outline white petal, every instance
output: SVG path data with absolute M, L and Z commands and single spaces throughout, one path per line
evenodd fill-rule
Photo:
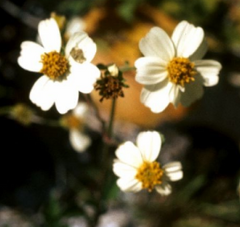
M 133 167 L 119 161 L 120 160 L 115 160 L 113 166 L 113 171 L 118 177 L 127 178 L 133 178 L 135 177 L 137 173 L 137 169 Z
M 198 53 L 198 49 L 199 47 L 204 48 L 201 45 L 203 41 L 204 37 L 204 32 L 202 28 L 200 27 L 196 27 L 189 23 L 185 21 L 181 21 L 177 26 L 174 31 L 172 35 L 172 39 L 176 47 L 178 57 L 185 57 L 187 58 L 193 54 L 197 51 Z
M 55 87 L 53 81 L 51 80 L 46 76 L 42 76 L 36 81 L 32 88 L 30 92 L 30 100 L 35 104 L 45 111 L 49 109 L 50 109 L 54 102 L 55 97 L 54 95 L 55 91 Z
M 96 45 L 90 37 L 85 32 L 81 31 L 82 32 L 75 33 L 69 40 L 66 46 L 66 55 L 68 58 L 70 53 L 72 49 L 72 48 L 76 47 L 82 50 L 83 51 L 84 59 L 85 57 L 86 61 L 91 62 L 94 57 L 96 53 L 97 48 Z
M 169 97 L 169 93 L 172 86 L 172 83 L 170 83 L 169 84 L 168 79 L 167 79 L 162 82 L 158 84 L 154 85 L 149 85 L 144 87 L 141 92 L 141 96 L 140 99 L 143 104 L 151 109 L 152 112 L 157 113 L 162 112 L 168 105 L 170 101 Z
M 208 46 L 207 42 L 205 38 L 203 38 L 202 42 L 196 51 L 190 56 L 189 57 L 190 61 L 193 61 L 202 59 L 205 54 L 206 54 L 208 47 Z
M 141 51 L 144 56 L 149 56 L 161 58 L 163 60 L 168 62 L 175 56 L 175 52 L 174 47 L 172 41 L 165 31 L 160 28 L 156 27 L 153 27 L 150 31 L 145 37 L 140 40 L 139 47 Z
M 167 196 L 168 195 L 172 192 L 172 188 L 170 184 L 166 183 L 162 183 L 162 184 L 155 187 L 156 191 L 163 196 Z
M 185 90 L 184 92 L 180 94 L 180 102 L 181 102 L 183 106 L 187 107 L 189 106 L 195 101 L 201 98 L 203 95 L 204 90 L 203 89 L 203 79 L 198 73 L 195 77 L 195 81 L 188 83 L 190 84 L 185 84 Z
M 175 172 L 167 173 L 166 175 L 170 181 L 177 181 L 183 178 L 183 171 L 177 171 Z
M 71 80 L 71 83 L 75 84 L 75 85 L 78 90 L 79 91 L 86 94 L 91 92 L 94 88 L 94 85 L 96 81 L 100 76 L 100 70 L 94 65 L 90 63 L 86 62 L 82 63 L 84 64 L 79 64 L 77 63 L 71 66 L 71 75 L 69 75 L 69 80 Z
M 176 85 L 174 83 L 170 90 L 169 95 L 170 102 L 176 107 L 177 107 L 180 102 L 180 98 L 181 96 L 180 91 L 184 89 L 179 85 Z
M 57 110 L 60 114 L 64 114 L 70 110 L 75 108 L 77 106 L 78 100 L 79 95 L 77 90 L 68 79 L 61 82 L 58 82 L 58 89 L 56 92 L 56 98 L 55 102 Z
M 75 150 L 78 152 L 83 152 L 89 147 L 91 143 L 91 139 L 86 135 L 85 135 L 78 130 L 70 130 L 70 141 L 73 148 Z
M 148 131 L 146 132 L 142 132 L 138 134 L 137 140 L 136 142 L 139 149 L 140 150 L 144 161 L 152 162 L 156 160 L 160 152 L 161 144 L 161 138 L 158 132 L 154 131 Z
M 206 86 L 213 86 L 217 84 L 219 80 L 219 75 L 218 77 L 219 71 L 220 71 L 222 67 L 220 63 L 216 61 L 212 60 L 201 60 L 197 61 L 194 61 L 196 70 L 200 73 L 204 80 L 203 83 Z
M 132 142 L 128 141 L 118 147 L 115 153 L 116 153 L 117 158 L 122 162 L 128 165 L 132 166 L 136 168 L 138 168 L 143 162 L 140 151 L 139 150 Z
M 84 102 L 79 102 L 76 107 L 73 111 L 73 114 L 78 117 L 83 118 L 85 117 L 88 112 L 88 108 L 89 109 L 87 104 Z
M 56 22 L 53 18 L 49 18 L 51 19 L 47 19 L 40 22 L 38 26 L 38 31 L 41 41 L 46 52 L 50 52 L 56 50 L 54 51 L 60 52 L 61 46 L 61 37 L 60 33 L 59 28 Z
M 154 84 L 158 83 L 162 81 L 167 77 L 168 73 L 166 69 L 167 62 L 162 61 L 160 58 L 154 57 L 144 57 L 137 59 L 135 62 L 135 66 L 137 69 L 136 78 L 135 78 L 138 83 L 145 84 Z
M 38 44 L 30 41 L 26 41 L 21 44 L 21 49 L 20 56 L 18 59 L 18 64 L 23 68 L 26 70 L 34 72 L 40 72 L 43 66 L 41 62 L 40 64 L 41 59 L 41 55 L 44 53 L 44 49 Z
M 172 162 L 165 164 L 163 167 L 163 169 L 166 170 L 164 171 L 168 173 L 178 171 L 182 169 L 182 166 L 181 162 Z
M 170 163 L 169 163 L 163 166 L 164 171 L 165 175 L 168 179 L 172 181 L 176 181 L 182 179 L 183 175 L 182 168 L 182 166 L 180 162 L 172 162 Z
M 141 190 L 142 189 L 142 185 L 138 180 L 134 179 L 131 179 L 121 178 L 117 180 L 117 184 L 123 192 L 124 191 L 131 191 L 136 192 Z

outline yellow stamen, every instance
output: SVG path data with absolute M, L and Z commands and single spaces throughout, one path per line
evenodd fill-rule
M 54 79 L 53 80 L 58 78 L 66 73 L 69 67 L 68 61 L 64 56 L 59 53 L 55 51 L 51 51 L 53 52 L 46 53 L 42 55 L 41 56 L 41 61 L 43 64 L 43 66 L 40 72 L 52 79 Z
M 161 179 L 163 174 L 163 170 L 160 168 L 160 164 L 159 163 L 155 161 L 156 162 L 145 162 L 139 167 L 136 175 L 135 178 L 141 182 L 142 182 L 142 187 L 146 189 L 148 189 L 148 191 L 153 191 L 151 190 L 155 187 L 154 186 L 162 183 Z
M 195 69 L 194 68 L 194 63 L 191 62 L 188 58 L 180 57 L 176 57 L 172 59 L 167 66 L 167 68 L 169 76 L 170 81 L 176 84 L 183 86 L 186 84 L 184 83 L 190 83 L 190 82 L 195 80 L 194 76 L 196 73 Z

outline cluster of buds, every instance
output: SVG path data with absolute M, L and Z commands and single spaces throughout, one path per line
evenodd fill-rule
M 96 81 L 95 86 L 94 85 L 95 90 L 99 91 L 99 95 L 101 96 L 100 101 L 101 102 L 105 99 L 115 99 L 119 97 L 124 97 L 123 87 L 127 87 L 129 86 L 125 84 L 125 81 L 122 75 L 122 73 L 116 65 L 114 64 L 107 66 L 101 64 L 97 65 L 99 69 L 103 71 L 100 78 Z

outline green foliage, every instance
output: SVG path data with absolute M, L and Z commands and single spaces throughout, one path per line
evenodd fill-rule
M 104 3 L 106 1 L 104 0 L 91 0 L 87 1 L 83 0 L 65 0 L 63 1 L 59 1 L 57 5 L 57 11 L 66 15 L 72 16 L 75 15 L 82 15 L 89 11 L 92 7 L 95 7 Z
M 52 193 L 50 193 L 49 199 L 46 204 L 43 208 L 43 211 L 45 222 L 46 227 L 67 227 L 67 226 L 61 223 L 63 216 L 63 208 L 60 201 L 58 193 L 56 191 L 52 191 Z
M 208 19 L 210 19 L 212 14 L 216 11 L 220 2 L 219 0 L 187 0 L 189 1 L 181 0 L 174 0 L 166 1 L 168 0 L 164 0 L 160 2 L 159 7 L 170 15 L 176 18 L 177 19 L 182 20 L 183 18 L 194 23 L 202 23 Z
M 129 226 L 133 223 L 132 219 L 146 220 L 152 223 L 151 227 L 159 223 L 164 227 L 199 227 L 203 226 L 212 227 L 237 227 L 240 223 L 240 211 L 239 196 L 235 191 L 237 187 L 236 179 L 238 174 L 235 170 L 239 170 L 239 147 L 233 149 L 227 143 L 227 149 L 222 149 L 222 144 L 229 139 L 229 134 L 233 135 L 232 129 L 239 122 L 234 109 L 226 108 L 223 104 L 230 104 L 239 111 L 239 88 L 232 89 L 227 79 L 231 71 L 239 71 L 239 52 L 240 42 L 239 19 L 232 17 L 230 5 L 220 0 L 154 0 L 150 1 L 144 0 L 123 0 L 119 1 L 91 0 L 66 0 L 62 1 L 47 1 L 41 2 L 51 8 L 50 4 L 58 6 L 52 10 L 67 16 L 82 15 L 99 6 L 114 7 L 113 13 L 117 12 L 122 19 L 133 26 L 138 15 L 136 11 L 146 3 L 162 11 L 172 18 L 178 20 L 187 20 L 198 25 L 204 25 L 213 42 L 220 42 L 225 49 L 217 56 L 226 67 L 221 81 L 220 87 L 211 94 L 217 96 L 206 99 L 198 105 L 203 108 L 198 116 L 193 112 L 190 119 L 185 119 L 186 128 L 191 129 L 193 122 L 201 121 L 205 123 L 203 115 L 210 121 L 212 116 L 218 119 L 216 128 L 226 130 L 228 135 L 214 143 L 204 135 L 206 131 L 200 135 L 192 136 L 193 140 L 200 138 L 200 143 L 196 145 L 192 140 L 186 140 L 193 146 L 187 151 L 179 152 L 181 141 L 177 140 L 176 145 L 165 155 L 166 159 L 174 159 L 180 157 L 184 162 L 184 178 L 182 182 L 173 184 L 173 193 L 167 198 L 160 197 L 155 191 L 150 195 L 146 191 L 133 195 L 129 193 L 122 195 L 116 183 L 116 177 L 113 173 L 111 165 L 116 147 L 115 141 L 105 135 L 101 138 L 90 130 L 90 134 L 93 138 L 93 144 L 86 153 L 73 153 L 68 142 L 68 135 L 59 129 L 53 130 L 47 127 L 42 127 L 38 133 L 35 125 L 31 125 L 29 134 L 35 133 L 39 138 L 39 144 L 43 145 L 41 152 L 49 152 L 54 160 L 52 164 L 54 169 L 60 177 L 66 179 L 64 186 L 52 182 L 49 195 L 35 212 L 41 216 L 43 227 L 68 227 L 64 220 L 73 217 L 83 217 L 93 225 L 101 215 L 112 208 L 109 204 L 126 209 L 132 215 Z M 8 69 L 5 63 L 1 65 L 3 85 L 0 83 L 0 96 L 1 100 L 5 98 L 2 103 L 13 102 L 29 95 L 23 92 L 15 93 L 15 89 L 19 89 L 19 84 L 13 86 L 9 85 L 12 78 L 6 76 L 11 70 L 15 70 L 15 78 L 22 78 L 16 69 L 12 69 L 12 57 L 19 49 L 19 39 L 15 48 L 9 53 L 2 53 L 1 58 L 10 62 Z M 11 134 L 7 149 L 12 143 L 21 144 L 23 136 L 26 141 L 23 151 L 31 139 L 24 135 L 19 139 L 21 135 L 4 124 L 7 120 L 3 119 L 1 126 L 5 135 Z M 120 70 L 116 78 L 122 88 L 128 87 L 123 76 L 124 72 L 131 69 L 127 62 Z M 96 66 L 102 71 L 104 79 L 112 79 L 112 75 L 108 70 L 108 65 L 102 64 Z M 171 139 L 163 133 L 161 136 L 163 143 L 169 145 Z M 103 50 L 106 46 L 107 41 L 96 37 Z M 60 159 L 64 164 L 63 171 L 59 171 L 56 164 Z M 107 143 L 106 154 L 101 153 L 103 141 Z M 25 81 L 20 79 L 21 83 L 25 82 L 26 87 L 30 87 L 29 82 L 33 77 L 29 77 Z M 228 131 L 225 122 L 227 118 L 233 123 Z M 14 155 L 8 164 L 7 172 L 15 159 Z M 103 87 L 107 84 L 105 80 L 97 82 Z M 5 115 L 10 111 L 2 108 L 1 114 Z M 38 186 L 35 181 L 39 183 L 39 177 L 35 177 L 33 185 Z M 2 154 L 14 151 L 3 148 Z M 56 118 L 56 113 L 48 111 L 50 116 Z M 172 128 L 177 131 L 178 126 L 174 121 Z M 9 191 L 9 197 L 19 193 L 15 192 Z M 213 103 L 216 108 L 214 112 L 208 111 L 213 109 Z M 19 180 L 11 177 L 8 181 Z M 35 154 L 35 146 L 30 152 Z M 231 140 L 231 144 L 240 143 Z M 236 156 L 231 156 L 234 149 Z M 13 26 L 13 21 L 7 27 Z M 0 42 L 7 38 L 3 36 Z M 112 97 L 108 93 L 105 97 Z M 47 117 L 47 112 L 42 115 Z M 7 223 L 4 227 L 10 227 Z M 42 118 L 36 119 L 41 122 Z M 224 160 L 220 159 L 221 154 Z M 210 145 L 206 146 L 210 140 Z M 43 167 L 47 164 L 43 162 Z
M 119 5 L 117 10 L 119 14 L 122 18 L 128 22 L 132 22 L 135 17 L 135 15 L 134 13 L 137 8 L 143 1 L 144 0 L 134 0 L 130 1 L 126 0 L 121 0 L 121 1 L 120 5 Z

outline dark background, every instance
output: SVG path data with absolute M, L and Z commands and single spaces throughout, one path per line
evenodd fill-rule
M 139 6 L 146 4 L 163 11 L 168 15 L 176 20 L 186 19 L 203 27 L 213 42 L 218 44 L 207 53 L 206 58 L 219 60 L 223 66 L 220 76 L 220 80 L 217 86 L 206 89 L 204 96 L 190 112 L 180 121 L 176 123 L 167 122 L 156 126 L 166 137 L 162 153 L 167 160 L 169 156 L 182 160 L 184 168 L 184 179 L 174 185 L 175 194 L 167 200 L 162 200 L 154 194 L 151 205 L 146 208 L 141 198 L 146 198 L 145 194 L 140 194 L 138 200 L 131 201 L 121 200 L 121 196 L 116 191 L 113 198 L 117 198 L 118 206 L 129 209 L 133 207 L 140 209 L 133 220 L 142 217 L 149 217 L 150 226 L 209 226 L 218 227 L 225 226 L 234 227 L 240 225 L 239 206 L 239 191 L 238 187 L 240 164 L 239 142 L 240 136 L 240 61 L 239 57 L 240 35 L 240 16 L 239 1 L 168 1 L 107 1 L 37 1 L 32 0 L 22 1 L 0 1 L 0 38 L 0 107 L 10 106 L 19 103 L 25 103 L 38 112 L 43 117 L 54 119 L 59 117 L 54 109 L 42 114 L 29 100 L 28 95 L 30 90 L 37 77 L 34 73 L 28 72 L 18 66 L 17 61 L 22 40 L 36 40 L 38 21 L 49 17 L 51 12 L 55 11 L 68 16 L 76 15 L 83 16 L 96 6 L 111 7 L 116 8 L 122 21 L 130 26 L 134 25 L 136 19 Z M 79 155 L 70 146 L 67 131 L 59 127 L 33 124 L 25 126 L 5 115 L 0 115 L 1 134 L 0 195 L 0 210 L 7 207 L 29 218 L 30 226 L 63 226 L 62 219 L 72 214 L 83 215 L 80 205 L 75 201 L 78 196 L 84 201 L 85 195 L 96 191 L 93 181 L 86 176 L 85 166 L 90 166 L 88 170 L 97 165 L 98 156 L 93 152 L 99 145 L 101 138 L 97 133 L 90 132 L 95 143 L 88 149 L 88 153 Z M 130 220 L 128 226 L 138 226 L 137 222 Z M 8 226 L 2 219 L 0 215 L 0 226 Z M 41 221 L 34 219 L 35 215 L 42 217 Z M 87 187 L 81 193 L 83 184 Z M 97 175 L 93 170 L 96 179 Z

